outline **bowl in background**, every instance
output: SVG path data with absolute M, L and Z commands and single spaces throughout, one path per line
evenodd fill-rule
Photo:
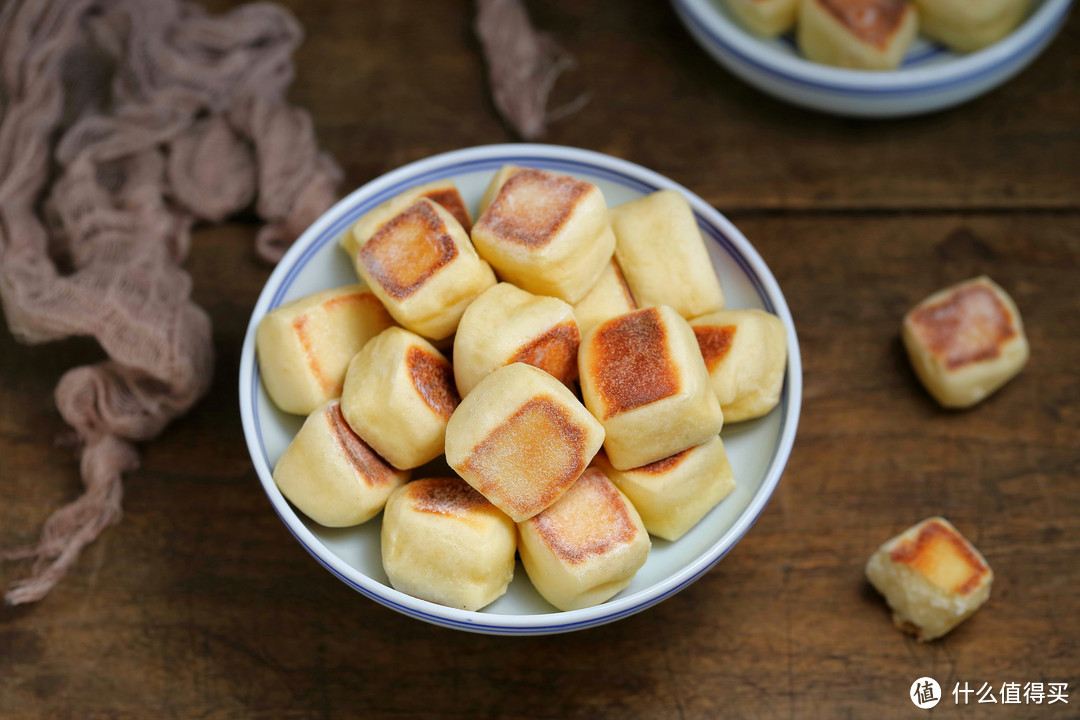
M 790 36 L 769 39 L 758 37 L 744 28 L 727 8 L 724 0 L 672 0 L 676 13 L 698 43 L 733 74 L 767 94 L 802 107 L 845 116 L 875 118 L 910 116 L 944 109 L 971 100 L 1004 83 L 1030 64 L 1057 34 L 1067 18 L 1072 0 L 1034 0 L 1026 18 L 1017 29 L 995 44 L 970 54 L 958 54 L 918 36 L 898 69 L 890 71 L 869 71 L 832 67 L 803 59 Z

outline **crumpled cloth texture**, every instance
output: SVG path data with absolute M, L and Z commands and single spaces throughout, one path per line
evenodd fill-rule
M 30 576 L 12 586 L 5 598 L 12 605 L 41 599 L 102 530 L 121 516 L 122 474 L 138 467 L 137 442 L 151 439 L 207 392 L 213 368 L 210 319 L 191 299 L 191 279 L 182 266 L 189 249 L 191 226 L 197 221 L 216 222 L 251 206 L 266 223 L 256 235 L 256 253 L 273 262 L 335 199 L 342 172 L 317 146 L 309 114 L 286 103 L 285 92 L 293 76 L 292 55 L 303 34 L 290 13 L 270 3 L 251 3 L 216 17 L 194 4 L 175 0 L 9 0 L 0 6 L 0 299 L 9 329 L 22 342 L 37 344 L 74 336 L 93 336 L 110 359 L 67 371 L 55 390 L 55 404 L 76 435 L 85 494 L 47 519 L 38 544 L 5 555 L 34 560 Z
M 534 141 L 546 133 L 548 123 L 575 112 L 589 99 L 583 95 L 564 106 L 551 111 L 547 109 L 549 96 L 556 80 L 562 72 L 574 66 L 574 59 L 548 35 L 537 31 L 531 23 L 521 0 L 477 0 L 476 32 L 482 46 L 487 63 L 491 90 L 497 110 L 522 138 Z

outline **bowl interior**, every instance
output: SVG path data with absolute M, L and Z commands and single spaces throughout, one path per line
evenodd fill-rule
M 538 167 L 572 175 L 600 186 L 610 207 L 629 201 L 662 187 L 678 187 L 636 166 L 614 160 L 619 168 L 597 164 L 588 153 L 566 149 L 567 157 L 546 148 L 533 154 L 511 145 L 504 153 L 486 149 L 486 157 L 471 157 L 461 151 L 398 171 L 355 192 L 332 209 L 299 240 L 270 279 L 255 310 L 246 341 L 241 373 L 242 409 L 249 446 L 263 486 L 282 519 L 310 552 L 338 577 L 370 597 L 416 617 L 440 624 L 492 632 L 512 628 L 525 632 L 557 631 L 608 621 L 650 605 L 692 581 L 725 554 L 751 524 L 773 490 L 786 461 L 797 420 L 801 375 L 797 343 L 786 303 L 761 260 L 734 228 L 694 196 L 698 219 L 730 308 L 758 308 L 779 314 L 787 325 L 792 358 L 780 407 L 760 420 L 724 427 L 723 438 L 738 483 L 737 489 L 684 537 L 673 543 L 654 538 L 649 559 L 626 590 L 604 605 L 582 611 L 558 612 L 534 590 L 519 562 L 509 592 L 479 613 L 452 610 L 393 591 L 382 568 L 380 553 L 381 516 L 353 529 L 327 529 L 309 520 L 284 501 L 269 472 L 304 420 L 279 411 L 264 392 L 254 360 L 253 330 L 265 312 L 298 297 L 325 288 L 356 282 L 356 275 L 345 253 L 338 247 L 338 238 L 363 212 L 408 187 L 448 177 L 454 179 L 473 214 L 493 172 L 506 163 Z M 413 478 L 450 474 L 442 458 L 413 472 Z

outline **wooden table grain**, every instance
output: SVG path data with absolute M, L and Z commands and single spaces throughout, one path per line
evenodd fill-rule
M 255 225 L 239 221 L 198 230 L 189 264 L 197 300 L 213 317 L 218 372 L 207 398 L 144 449 L 142 467 L 127 479 L 122 523 L 106 531 L 50 596 L 38 605 L 0 608 L 0 719 L 227 718 L 907 718 L 921 713 L 906 698 L 913 679 L 934 676 L 947 692 L 935 718 L 1080 717 L 1080 103 L 1080 22 L 1075 15 L 1046 54 L 1006 86 L 964 107 L 921 118 L 866 123 L 799 111 L 763 96 L 724 73 L 691 41 L 666 3 L 530 1 L 533 18 L 576 55 L 579 65 L 558 83 L 555 104 L 588 93 L 584 110 L 553 125 L 547 141 L 598 150 L 640 163 L 687 185 L 735 221 L 771 266 L 793 310 L 805 364 L 804 412 L 788 470 L 761 520 L 724 561 L 678 596 L 617 624 L 561 636 L 507 639 L 446 630 L 405 618 L 355 594 L 313 562 L 271 511 L 247 456 L 239 421 L 236 377 L 241 341 L 252 306 L 270 270 L 252 255 Z M 409 161 L 459 147 L 513 140 L 492 109 L 466 2 L 289 0 L 308 32 L 291 97 L 313 112 L 320 141 L 346 169 L 345 190 Z M 898 342 L 899 319 L 912 304 L 937 288 L 984 272 L 1009 289 L 1024 314 L 1033 355 L 1022 375 L 975 410 L 942 412 L 921 391 Z M 52 389 L 66 367 L 102 356 L 92 343 L 78 339 L 41 347 L 19 346 L 5 329 L 0 338 L 0 548 L 31 542 L 49 511 L 78 494 L 75 461 L 51 442 L 65 427 L 51 403 Z M 951 519 L 983 552 L 997 573 L 992 598 L 976 616 L 941 641 L 922 646 L 893 629 L 883 602 L 863 580 L 863 563 L 878 544 L 920 518 L 939 513 Z M 954 704 L 951 688 L 1028 681 L 1069 683 L 1068 705 Z M 5 565 L 0 580 L 12 582 L 24 568 Z

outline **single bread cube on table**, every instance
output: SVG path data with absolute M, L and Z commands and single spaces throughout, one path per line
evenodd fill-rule
M 1028 360 L 1029 350 L 1019 310 L 1006 292 L 989 278 L 979 277 L 942 290 L 925 299 L 907 314 L 903 321 L 902 338 L 915 372 L 931 395 L 944 407 L 962 408 L 974 405 L 998 389 L 1019 372 Z
M 774 37 L 782 34 L 792 29 L 796 22 L 798 6 L 798 0 L 727 0 L 728 6 L 742 24 L 755 33 L 764 37 Z
M 314 293 L 292 301 L 267 313 L 260 322 L 256 334 L 256 348 L 259 368 L 264 386 L 273 403 L 284 412 L 306 415 L 327 401 L 339 397 L 349 362 L 368 340 L 393 324 L 393 320 L 377 297 L 364 285 L 351 285 Z
M 717 436 L 706 442 L 650 464 L 627 470 L 616 470 L 608 461 L 604 453 L 599 453 L 593 462 L 629 499 L 640 515 L 645 527 L 650 534 L 669 541 L 678 540 L 691 529 L 714 507 L 734 490 L 736 483 L 721 437 Z
M 670 307 L 651 307 L 632 312 L 601 324 L 585 335 L 579 357 L 580 382 L 585 405 L 604 427 L 606 435 L 604 445 L 608 459 L 615 468 L 625 470 L 655 462 L 712 438 L 720 432 L 723 422 L 722 411 L 711 385 L 695 335 L 685 320 Z
M 974 613 L 989 597 L 993 574 L 983 556 L 944 518 L 934 517 L 919 523 L 888 541 L 872 555 L 866 567 L 867 579 L 884 597 L 894 612 L 893 619 L 898 628 L 916 635 L 920 641 L 928 641 L 943 636 Z
M 341 236 L 339 243 L 351 259 L 359 248 L 357 237 L 370 237 L 383 225 L 422 198 L 427 198 L 446 209 L 461 225 L 466 233 L 471 232 L 472 222 L 471 217 L 456 185 L 453 180 L 447 179 L 423 184 L 409 189 L 382 203 L 369 211 Z
M 875 70 L 891 70 L 899 67 L 918 30 L 918 13 L 914 4 L 906 0 L 800 0 L 797 34 L 798 47 L 807 59 L 824 64 L 854 69 Z
M 472 611 L 483 608 L 504 594 L 513 577 L 515 564 L 516 534 L 514 523 L 460 478 L 433 478 L 416 480 L 402 487 L 389 498 L 381 528 L 381 548 L 383 565 L 392 586 L 401 592 L 442 605 Z
M 311 413 L 274 467 L 273 478 L 283 495 L 305 515 L 320 524 L 329 527 L 348 527 L 366 522 L 382 510 L 390 494 L 409 479 L 409 472 L 397 470 L 380 457 L 352 431 L 344 419 L 338 402 L 334 400 L 321 406 Z
M 666 305 L 687 319 L 723 309 L 724 296 L 692 209 L 684 196 L 677 191 L 663 190 L 614 208 L 609 212 L 616 239 L 616 257 L 635 300 L 641 307 Z
M 391 315 L 404 327 L 427 338 L 440 340 L 453 334 L 466 307 L 482 292 L 497 283 L 491 267 L 480 258 L 460 223 L 444 208 L 427 198 L 421 198 L 368 235 L 359 232 L 366 226 L 362 219 L 352 228 L 357 246 L 354 261 L 357 272 L 384 304 Z
M 590 467 L 554 505 L 518 525 L 520 538 L 519 547 L 522 563 L 534 586 L 545 599 L 560 610 L 576 610 L 605 602 L 627 586 L 646 560 L 651 546 L 647 533 L 635 508 L 607 477 L 597 469 Z
M 515 363 L 496 370 L 481 381 L 462 401 L 448 423 L 446 434 L 446 458 L 449 465 L 464 479 L 516 522 L 524 521 L 553 504 L 583 472 L 603 443 L 605 431 L 567 387 L 543 371 L 522 363 Z
M 479 254 L 491 264 L 502 278 L 534 294 L 557 297 L 571 304 L 580 300 L 597 281 L 614 252 L 615 240 L 608 222 L 606 203 L 600 190 L 595 185 L 566 176 L 530 168 L 505 168 L 496 175 L 488 192 L 492 198 L 473 227 L 472 238 Z
M 393 466 L 402 469 L 415 468 L 441 455 L 443 451 L 447 423 L 459 402 L 450 363 L 433 345 L 417 335 L 401 328 L 391 327 L 372 340 L 352 359 L 348 369 L 341 401 L 342 411 L 351 428 Z
M 508 283 L 500 283 L 486 291 L 469 306 L 460 322 L 453 349 L 453 364 L 458 390 L 462 396 L 466 396 L 479 381 L 498 368 L 516 362 L 522 362 L 545 371 L 567 386 L 577 377 L 577 356 L 580 343 L 580 335 L 572 306 L 557 298 L 533 295 Z
M 975 3 L 968 0 L 914 0 L 919 12 L 919 30 L 926 36 L 960 52 L 971 52 L 988 46 L 1003 38 L 1019 26 L 1030 5 L 1030 0 L 981 0 Z
M 696 336 L 714 390 L 721 405 L 725 422 L 738 422 L 763 416 L 772 410 L 779 402 L 783 385 L 787 354 L 787 334 L 783 323 L 777 316 L 758 310 L 724 310 L 691 320 L 690 324 Z
M 637 309 L 637 305 L 616 260 L 613 258 L 598 280 L 582 299 L 573 305 L 573 310 L 579 329 L 583 333 L 603 322 Z

